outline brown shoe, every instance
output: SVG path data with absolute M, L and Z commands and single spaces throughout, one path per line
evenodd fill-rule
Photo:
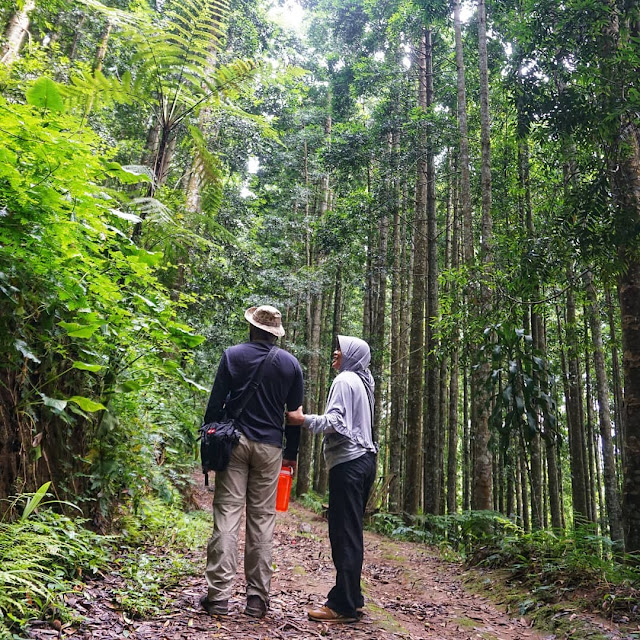
M 219 615 L 224 616 L 228 615 L 228 600 L 208 600 L 207 595 L 203 595 L 199 601 L 201 606 L 206 610 L 209 615 Z
M 325 605 L 317 609 L 308 610 L 308 616 L 310 620 L 319 622 L 336 623 L 350 623 L 355 622 L 359 619 L 356 617 L 349 617 L 336 612 Z
M 249 595 L 247 598 L 247 602 L 245 610 L 245 614 L 257 618 L 262 618 L 266 615 L 267 611 L 267 606 L 265 602 L 257 595 Z

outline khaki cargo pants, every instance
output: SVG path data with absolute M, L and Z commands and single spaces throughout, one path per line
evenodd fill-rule
M 209 600 L 229 600 L 232 594 L 232 584 L 236 574 L 238 533 L 246 501 L 246 532 L 244 562 L 244 569 L 247 586 L 247 596 L 258 595 L 265 603 L 269 604 L 269 592 L 272 573 L 272 541 L 276 516 L 275 507 L 278 478 L 282 460 L 282 450 L 278 447 L 249 440 L 243 435 L 233 451 L 228 468 L 223 472 L 216 473 L 213 503 L 213 534 L 208 544 L 206 573 Z

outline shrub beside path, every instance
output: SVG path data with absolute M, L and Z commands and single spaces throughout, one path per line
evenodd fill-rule
M 209 617 L 197 604 L 204 589 L 204 578 L 200 575 L 187 575 L 167 592 L 170 605 L 164 614 L 141 620 L 132 619 L 118 606 L 113 593 L 121 579 L 116 573 L 88 583 L 83 591 L 73 594 L 70 604 L 84 617 L 83 623 L 55 629 L 48 623 L 32 627 L 30 637 L 41 640 L 52 637 L 99 640 L 114 638 L 166 640 L 201 640 L 217 638 L 228 640 L 307 640 L 315 639 L 410 640 L 559 640 L 563 638 L 634 638 L 601 621 L 590 619 L 595 635 L 574 634 L 554 635 L 533 630 L 526 619 L 511 615 L 484 597 L 466 590 L 463 583 L 464 569 L 458 564 L 442 559 L 425 545 L 395 541 L 369 532 L 365 532 L 365 565 L 363 575 L 366 602 L 364 619 L 354 624 L 336 625 L 310 622 L 306 615 L 306 608 L 321 604 L 334 579 L 326 520 L 292 502 L 289 512 L 278 515 L 275 537 L 274 560 L 276 568 L 272 583 L 271 608 L 266 618 L 257 621 L 243 614 L 245 600 L 241 561 L 229 616 Z M 211 493 L 199 487 L 194 495 L 201 509 L 211 511 Z M 203 568 L 206 540 L 201 547 L 187 554 Z

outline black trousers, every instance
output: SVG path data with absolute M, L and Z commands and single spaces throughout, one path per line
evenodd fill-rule
M 369 452 L 357 459 L 334 466 L 329 472 L 329 507 L 328 514 L 329 534 L 333 560 L 336 570 L 336 583 L 328 595 L 326 606 L 343 615 L 350 617 L 357 617 L 356 609 L 364 605 L 360 584 L 364 552 L 363 535 L 363 520 L 366 503 L 376 474 L 376 455 Z

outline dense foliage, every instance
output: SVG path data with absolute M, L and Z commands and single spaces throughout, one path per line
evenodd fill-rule
M 284 10 L 277 1 L 171 0 L 166 2 L 26 1 L 0 3 L 3 26 L 0 110 L 0 498 L 36 489 L 47 480 L 58 499 L 74 501 L 97 528 L 121 524 L 157 499 L 178 506 L 188 495 L 196 450 L 194 436 L 221 351 L 247 335 L 242 311 L 251 304 L 272 303 L 282 310 L 287 333 L 283 345 L 302 359 L 306 382 L 305 411 L 321 412 L 330 382 L 328 360 L 335 333 L 361 335 L 370 342 L 376 387 L 374 428 L 380 445 L 379 478 L 370 506 L 381 529 L 432 539 L 459 535 L 461 543 L 503 526 L 497 558 L 515 556 L 513 541 L 553 547 L 542 532 L 552 530 L 559 541 L 586 527 L 598 538 L 595 556 L 605 564 L 640 550 L 640 334 L 640 237 L 639 8 L 623 0 L 433 1 L 308 0 Z M 327 484 L 319 437 L 302 436 L 296 492 L 325 495 Z M 282 25 L 282 16 L 300 9 L 296 29 Z

